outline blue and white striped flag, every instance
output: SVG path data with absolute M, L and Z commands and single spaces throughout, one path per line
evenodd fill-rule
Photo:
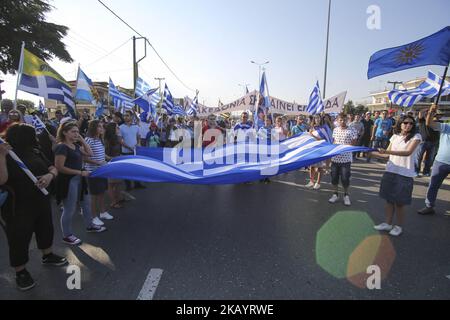
M 140 97 L 147 93 L 151 88 L 149 84 L 142 79 L 143 78 L 138 77 L 136 81 L 135 95 L 136 97 Z
M 172 115 L 173 113 L 174 104 L 173 97 L 167 85 L 168 84 L 165 84 L 164 97 L 164 101 L 162 105 L 162 108 L 166 110 L 168 114 L 168 115 Z
M 423 98 L 432 98 L 438 95 L 439 89 L 443 79 L 429 70 L 427 79 L 415 89 L 403 90 L 392 90 L 388 95 L 391 102 L 397 105 L 404 107 L 412 107 L 415 103 L 419 102 Z M 443 88 L 442 96 L 449 95 L 450 93 L 450 83 L 445 80 Z
M 173 109 L 173 115 L 186 116 L 186 113 L 183 107 L 179 105 L 175 105 L 175 107 Z
M 40 99 L 38 107 L 38 112 L 42 114 L 42 115 L 47 114 L 47 110 L 45 106 L 42 102 Z
M 109 94 L 113 101 L 114 106 L 116 111 L 119 110 L 129 110 L 133 108 L 134 107 L 133 98 L 118 90 L 110 78 L 109 81 Z
M 317 81 L 315 86 L 310 96 L 306 111 L 312 115 L 320 113 L 324 111 L 324 107 L 320 91 L 319 82 Z
M 146 112 L 152 114 L 152 116 L 154 111 L 156 114 L 156 106 L 160 99 L 159 93 L 157 92 L 159 88 L 154 88 L 156 89 L 151 89 L 144 94 L 135 99 L 133 102 L 141 108 Z
M 79 67 L 78 71 L 77 80 L 77 85 L 76 89 L 75 98 L 79 100 L 88 101 L 94 105 L 96 105 L 99 98 L 98 93 L 94 87 L 92 80 L 82 71 L 80 67 Z
M 188 111 L 186 112 L 188 116 L 196 116 L 198 112 L 198 96 L 197 94 L 193 100 L 192 100 L 190 105 Z
M 309 134 L 304 134 L 299 136 L 292 137 L 280 142 L 275 149 L 270 149 L 270 156 L 267 158 L 267 150 L 259 152 L 258 144 L 252 143 L 242 143 L 226 145 L 221 148 L 216 148 L 213 152 L 209 152 L 205 149 L 192 149 L 148 148 L 138 147 L 136 151 L 138 156 L 119 157 L 114 159 L 108 164 L 101 167 L 92 173 L 92 177 L 96 177 L 155 182 L 161 182 L 187 184 L 236 184 L 249 181 L 253 181 L 299 169 L 330 158 L 337 155 L 348 152 L 365 152 L 373 150 L 365 147 L 357 147 L 345 145 L 334 145 L 322 140 L 318 141 Z
M 47 129 L 46 128 L 45 125 L 37 115 L 33 115 L 32 118 L 32 125 L 35 129 L 37 134 L 43 133 L 42 132 Z

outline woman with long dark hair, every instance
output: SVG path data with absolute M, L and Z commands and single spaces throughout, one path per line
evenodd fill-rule
M 15 124 L 7 129 L 6 139 L 18 156 L 39 180 L 35 185 L 11 157 L 7 156 L 7 179 L 5 187 L 9 195 L 5 204 L 2 208 L 2 218 L 5 223 L 5 228 L 9 246 L 10 265 L 16 270 L 16 282 L 19 289 L 24 291 L 32 288 L 36 284 L 26 269 L 26 265 L 28 261 L 28 253 L 32 235 L 35 234 L 37 246 L 43 253 L 42 261 L 43 265 L 52 265 L 61 266 L 67 263 L 66 258 L 53 254 L 52 250 L 54 230 L 52 219 L 52 207 L 49 195 L 44 195 L 39 188 L 48 188 L 58 174 L 57 170 L 47 159 L 38 148 L 38 144 L 35 130 L 32 126 L 25 124 Z
M 411 116 L 407 116 L 398 121 L 395 130 L 395 134 L 391 137 L 389 147 L 385 150 L 381 148 L 372 154 L 379 157 L 390 158 L 386 166 L 386 171 L 382 177 L 380 189 L 380 197 L 386 201 L 385 211 L 386 215 L 386 222 L 380 224 L 374 227 L 377 231 L 388 231 L 391 236 L 399 236 L 403 231 L 402 227 L 404 222 L 404 207 L 411 204 L 415 171 L 415 160 L 419 145 L 422 140 L 421 135 L 416 133 L 416 124 L 415 119 Z M 397 219 L 396 225 L 393 225 L 394 214 Z
M 76 122 L 70 121 L 66 121 L 58 128 L 57 138 L 58 144 L 55 149 L 55 166 L 58 170 L 59 174 L 57 182 L 57 192 L 56 194 L 57 202 L 63 202 L 63 213 L 61 217 L 61 224 L 63 235 L 63 242 L 70 245 L 78 245 L 82 241 L 74 235 L 72 229 L 72 218 L 77 208 L 78 201 L 80 202 L 83 210 L 83 216 L 86 229 L 87 232 L 104 232 L 106 228 L 93 224 L 90 205 L 90 198 L 87 192 L 87 184 L 85 180 L 91 173 L 83 169 L 82 156 L 89 157 L 93 155 L 92 151 L 80 134 Z

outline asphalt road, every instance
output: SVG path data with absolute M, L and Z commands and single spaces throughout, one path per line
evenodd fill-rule
M 404 233 L 398 238 L 374 236 L 364 229 L 362 220 L 377 223 L 383 222 L 384 203 L 378 196 L 379 183 L 384 168 L 378 164 L 356 162 L 353 167 L 351 197 L 353 204 L 348 209 L 342 202 L 332 205 L 327 202 L 330 195 L 330 176 L 325 176 L 321 191 L 306 190 L 303 186 L 308 173 L 300 171 L 278 176 L 269 184 L 258 183 L 223 186 L 198 186 L 166 184 L 148 184 L 148 189 L 131 192 L 138 200 L 127 203 L 125 209 L 109 211 L 117 218 L 106 223 L 109 231 L 99 234 L 88 234 L 83 231 L 81 216 L 75 215 L 74 224 L 78 236 L 85 242 L 81 247 L 68 247 L 62 243 L 58 219 L 59 211 L 55 209 L 55 252 L 66 255 L 71 265 L 79 266 L 81 271 L 81 289 L 68 290 L 66 284 L 69 275 L 64 268 L 51 268 L 40 265 L 40 253 L 32 241 L 28 269 L 38 283 L 36 287 L 27 292 L 20 292 L 15 287 L 14 273 L 9 267 L 8 250 L 4 233 L 0 231 L 0 299 L 134 299 L 141 298 L 158 300 L 237 299 L 263 300 L 336 299 L 450 299 L 450 215 L 450 187 L 448 179 L 440 190 L 436 215 L 423 217 L 414 212 L 421 208 L 429 178 L 416 179 L 412 205 L 408 210 Z M 372 290 L 356 285 L 345 272 L 351 269 L 366 270 L 366 265 L 357 267 L 361 261 L 366 261 L 368 255 L 391 261 L 390 268 L 383 269 L 381 289 Z M 366 235 L 385 240 L 389 245 L 382 250 L 373 245 L 362 246 L 358 254 L 356 247 Z M 355 219 L 335 224 L 332 218 L 337 217 Z M 327 260 L 327 268 L 320 261 Z

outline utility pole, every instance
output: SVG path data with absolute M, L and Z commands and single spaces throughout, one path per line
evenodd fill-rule
M 158 77 L 153 78 L 158 81 L 159 81 L 159 94 L 161 99 L 160 100 L 158 104 L 159 106 L 159 110 L 161 114 L 162 103 L 163 99 L 162 92 L 161 81 L 164 81 L 165 79 L 166 78 Z
M 326 92 L 327 74 L 328 57 L 329 39 L 330 22 L 331 12 L 331 0 L 329 0 L 328 18 L 327 33 L 326 49 L 325 66 L 324 76 L 323 93 L 323 99 L 327 98 L 326 97 Z
M 146 47 L 147 49 L 147 39 L 144 37 L 137 37 L 133 36 L 133 84 L 133 89 L 135 93 L 136 87 L 137 79 L 139 76 L 138 65 L 145 57 L 146 59 L 147 52 Z M 141 59 L 137 60 L 136 41 L 136 40 L 144 39 L 144 47 L 145 51 L 144 55 Z

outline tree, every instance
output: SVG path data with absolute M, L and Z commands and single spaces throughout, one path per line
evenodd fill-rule
M 355 108 L 354 104 L 352 100 L 350 100 L 344 105 L 344 110 L 342 111 L 346 114 L 353 114 L 355 110 Z
M 48 0 L 1 0 L 0 5 L 0 72 L 14 74 L 18 68 L 22 41 L 24 41 L 27 49 L 31 52 L 44 60 L 51 60 L 54 56 L 66 62 L 72 62 L 73 60 L 68 52 L 62 39 L 67 33 L 68 27 L 44 21 L 46 20 L 45 15 L 54 8 L 48 2 Z
M 32 110 L 36 107 L 35 106 L 34 102 L 33 102 L 29 100 L 18 99 L 17 101 L 17 105 L 21 105 L 21 104 L 26 106 L 27 110 Z
M 357 104 L 359 105 L 355 108 L 355 113 L 358 114 L 363 114 L 367 112 L 368 110 L 369 109 L 365 106 L 361 104 Z

